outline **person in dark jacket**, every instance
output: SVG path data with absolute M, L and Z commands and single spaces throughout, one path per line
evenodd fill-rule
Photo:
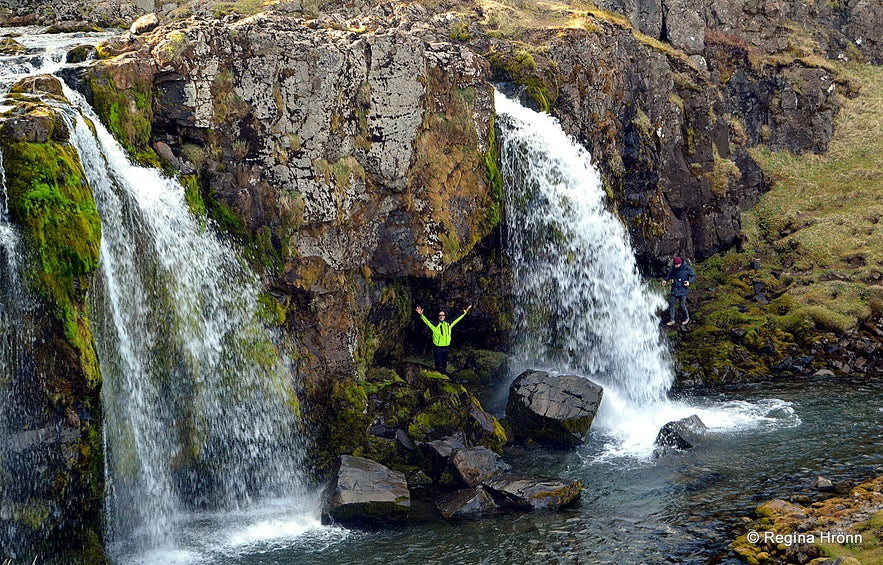
M 439 321 L 437 325 L 432 324 L 424 315 L 422 307 L 416 307 L 416 312 L 424 323 L 429 327 L 432 332 L 434 349 L 434 359 L 436 371 L 446 374 L 446 368 L 448 357 L 448 352 L 451 341 L 451 332 L 453 328 L 472 309 L 471 303 L 459 317 L 452 322 L 447 322 L 445 319 L 446 315 L 444 311 L 440 311 L 438 315 Z
M 670 282 L 672 285 L 671 289 L 669 315 L 670 319 L 667 323 L 668 327 L 676 324 L 676 305 L 679 301 L 680 306 L 684 313 L 685 319 L 681 324 L 685 326 L 690 322 L 690 316 L 686 304 L 686 300 L 688 295 L 690 286 L 695 282 L 696 276 L 691 267 L 679 256 L 674 256 L 672 267 L 662 283 L 664 285 Z

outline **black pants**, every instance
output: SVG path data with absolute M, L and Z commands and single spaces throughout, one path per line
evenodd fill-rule
M 434 352 L 434 358 L 435 368 L 437 372 L 446 373 L 446 368 L 448 357 L 449 347 L 445 346 L 444 347 L 436 346 Z

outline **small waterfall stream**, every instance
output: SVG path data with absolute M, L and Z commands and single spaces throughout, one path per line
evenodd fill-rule
M 183 186 L 153 170 L 131 165 L 122 149 L 92 115 L 98 133 L 96 138 L 82 118 L 78 119 L 73 136 L 102 216 L 101 279 L 92 301 L 104 386 L 101 399 L 105 410 L 109 481 L 107 515 L 110 544 L 134 542 L 138 549 L 175 546 L 177 523 L 195 510 L 246 510 L 256 498 L 292 498 L 292 508 L 303 508 L 305 495 L 292 375 L 259 318 L 259 283 L 229 247 L 187 211 Z M 92 111 L 81 103 L 81 111 L 88 116 Z M 79 100 L 78 94 L 68 91 L 69 98 Z

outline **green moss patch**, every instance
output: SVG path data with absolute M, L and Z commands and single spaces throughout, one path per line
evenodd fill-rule
M 91 337 L 84 301 L 88 283 L 87 275 L 98 267 L 101 232 L 100 220 L 90 188 L 86 181 L 74 147 L 52 141 L 44 143 L 19 142 L 3 145 L 11 212 L 23 226 L 26 239 L 35 251 L 39 263 L 34 272 L 35 282 L 47 300 L 57 307 L 56 315 L 63 322 L 66 337 L 80 352 L 91 348 Z
M 93 97 L 93 106 L 96 112 L 115 138 L 119 141 L 131 156 L 140 162 L 149 166 L 160 167 L 159 159 L 150 147 L 152 132 L 153 106 L 152 76 L 144 76 L 143 71 L 137 64 L 127 65 L 108 65 L 90 75 L 90 86 Z M 118 83 L 128 84 L 128 88 L 117 88 Z M 117 74 L 123 75 L 127 78 L 117 78 Z

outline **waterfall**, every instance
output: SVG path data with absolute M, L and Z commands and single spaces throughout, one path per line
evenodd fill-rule
M 198 511 L 246 511 L 259 499 L 291 498 L 292 509 L 303 510 L 308 504 L 302 478 L 301 444 L 297 430 L 297 403 L 290 369 L 259 318 L 259 283 L 230 248 L 187 210 L 183 186 L 158 171 L 132 165 L 122 149 L 75 92 L 66 93 L 95 124 L 95 136 L 81 115 L 77 118 L 72 137 L 81 157 L 102 221 L 100 277 L 90 304 L 103 380 L 102 402 L 105 412 L 108 541 L 111 552 L 129 553 L 177 547 L 185 542 L 178 536 L 180 524 L 194 519 Z
M 263 542 L 292 538 L 319 527 L 316 494 L 306 488 L 294 368 L 277 345 L 277 338 L 262 321 L 260 280 L 229 245 L 218 237 L 207 220 L 194 217 L 186 206 L 183 186 L 158 171 L 133 165 L 82 97 L 65 86 L 72 107 L 60 105 L 96 201 L 102 225 L 99 268 L 87 301 L 103 380 L 101 398 L 104 419 L 105 479 L 105 538 L 108 554 L 114 562 L 223 561 L 247 546 L 261 552 Z M 17 501 L 34 499 L 28 467 L 37 467 L 32 457 L 18 456 L 18 445 L 40 445 L 33 437 L 20 438 L 20 416 L 44 409 L 28 405 L 27 394 L 14 384 L 27 381 L 27 347 L 34 347 L 27 320 L 29 306 L 21 274 L 29 259 L 20 251 L 18 232 L 5 213 L 0 220 L 2 296 L 0 359 L 0 487 L 0 524 Z M 0 69 L 0 95 L 23 76 L 52 72 L 63 65 L 65 47 L 84 40 L 80 36 L 21 36 L 34 53 Z M 15 547 L 16 532 L 1 532 Z
M 33 333 L 29 324 L 22 322 L 29 318 L 32 306 L 22 280 L 22 254 L 19 234 L 15 226 L 9 222 L 6 204 L 6 179 L 4 174 L 0 178 L 4 201 L 3 213 L 0 217 L 0 525 L 0 546 L 10 553 L 6 557 L 18 557 L 16 550 L 24 550 L 27 544 L 13 522 L 7 521 L 33 500 L 43 485 L 37 470 L 42 460 L 33 443 L 42 431 L 33 428 L 35 423 L 28 400 L 31 395 L 28 388 L 34 381 L 29 352 L 33 347 Z M 2 151 L 0 151 L 0 171 L 2 171 Z
M 507 218 L 507 245 L 513 276 L 516 366 L 542 366 L 558 372 L 574 372 L 590 378 L 606 387 L 599 420 L 614 427 L 663 401 L 674 378 L 670 357 L 659 332 L 659 310 L 664 307 L 664 299 L 650 289 L 639 274 L 624 226 L 608 209 L 600 175 L 591 162 L 590 155 L 581 145 L 566 135 L 553 117 L 532 111 L 498 93 L 495 100 L 501 134 L 500 146 Z

